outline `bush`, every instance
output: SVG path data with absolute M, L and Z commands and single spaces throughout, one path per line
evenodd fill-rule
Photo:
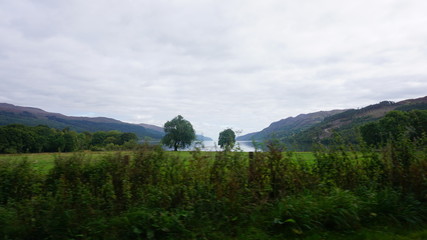
M 309 231 L 322 229 L 323 230 L 343 230 L 356 229 L 361 226 L 360 211 L 361 213 L 361 201 L 354 194 L 347 190 L 342 190 L 337 188 L 332 190 L 329 194 L 306 194 L 298 196 L 293 196 L 287 197 L 280 201 L 277 206 L 277 216 L 273 222 L 275 229 L 299 233 L 309 230 Z
M 366 146 L 359 152 L 341 143 L 319 150 L 313 163 L 294 159 L 292 153 L 284 152 L 283 146 L 274 141 L 269 144 L 269 152 L 257 152 L 246 157 L 245 153 L 225 151 L 210 154 L 194 151 L 188 157 L 164 152 L 159 146 L 141 145 L 132 153 L 114 153 L 100 159 L 93 159 L 83 153 L 77 153 L 67 157 L 57 156 L 53 168 L 46 174 L 35 171 L 28 161 L 0 161 L 0 239 L 191 239 L 235 239 L 239 236 L 248 236 L 250 231 L 260 238 L 281 238 L 291 236 L 299 238 L 308 234 L 326 231 L 347 232 L 374 225 L 403 226 L 423 224 L 427 221 L 426 177 L 427 167 L 425 151 L 419 151 L 407 140 L 387 146 L 382 156 Z

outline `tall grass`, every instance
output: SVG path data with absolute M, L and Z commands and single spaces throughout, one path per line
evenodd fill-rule
M 350 146 L 339 141 L 332 147 L 319 147 L 312 162 L 297 160 L 294 153 L 288 151 L 279 143 L 274 141 L 267 144 L 269 150 L 265 152 L 246 153 L 226 151 L 207 154 L 197 150 L 184 157 L 166 153 L 159 147 L 144 145 L 133 152 L 113 153 L 96 160 L 81 152 L 70 156 L 57 156 L 51 169 L 46 173 L 35 170 L 28 161 L 0 161 L 0 239 L 240 239 L 304 238 L 326 231 L 341 232 L 355 231 L 372 226 L 421 226 L 427 222 L 427 163 L 426 152 L 416 143 L 402 139 L 390 143 L 380 152 L 365 146 Z

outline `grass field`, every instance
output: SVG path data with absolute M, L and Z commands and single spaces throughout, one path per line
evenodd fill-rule
M 54 166 L 54 162 L 55 158 L 62 157 L 69 157 L 75 154 L 83 154 L 92 159 L 99 159 L 108 155 L 114 154 L 114 151 L 100 152 L 93 152 L 87 151 L 89 152 L 84 152 L 78 153 L 74 152 L 66 153 L 39 153 L 17 154 L 0 154 L 0 161 L 21 161 L 25 160 L 31 163 L 33 167 L 41 172 L 46 173 Z
M 94 160 L 100 159 L 106 156 L 113 155 L 118 153 L 132 155 L 132 151 L 86 151 L 82 152 L 55 153 L 38 153 L 16 154 L 0 154 L 0 161 L 20 161 L 25 160 L 29 161 L 34 168 L 35 169 L 43 173 L 47 173 L 54 165 L 55 158 L 62 157 L 68 157 L 72 156 L 76 154 L 83 154 L 87 158 Z M 311 162 L 315 160 L 314 152 L 293 152 L 293 159 Z M 168 158 L 175 158 L 188 159 L 192 157 L 191 152 L 189 151 L 167 151 L 166 154 Z M 202 155 L 209 159 L 213 160 L 215 156 L 216 152 L 201 152 Z M 234 154 L 242 154 L 245 158 L 249 154 L 246 152 L 237 152 Z

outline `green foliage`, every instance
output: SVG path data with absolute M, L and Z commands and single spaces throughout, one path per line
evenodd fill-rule
M 401 228 L 423 226 L 427 223 L 427 175 L 427 154 L 418 142 L 404 137 L 389 142 L 380 152 L 366 144 L 358 146 L 349 145 L 337 135 L 332 146 L 318 148 L 314 158 L 308 161 L 289 151 L 277 140 L 266 143 L 269 151 L 248 153 L 225 151 L 209 153 L 199 151 L 166 153 L 160 146 L 141 145 L 134 151 L 113 153 L 96 158 L 82 153 L 57 155 L 51 170 L 46 173 L 35 170 L 29 161 L 0 161 L 0 239 L 288 239 L 325 239 L 321 236 L 346 236 L 359 233 L 360 229 L 375 227 Z
M 180 148 L 185 148 L 190 145 L 196 139 L 195 132 L 191 123 L 183 118 L 180 114 L 172 120 L 171 121 L 167 121 L 164 125 L 165 136 L 163 137 L 162 142 L 165 145 L 172 148 L 176 151 Z
M 285 198 L 279 202 L 275 211 L 276 216 L 273 222 L 276 231 L 287 231 L 297 234 L 301 234 L 306 231 L 311 231 L 320 229 L 341 230 L 355 229 L 361 225 L 360 212 L 362 208 L 360 199 L 349 191 L 338 189 L 333 189 L 327 194 L 318 194 L 316 195 L 306 194 L 299 196 L 290 196 Z
M 313 150 L 304 145 L 315 143 L 321 143 L 329 146 L 333 141 L 333 132 L 340 134 L 345 140 L 354 144 L 358 143 L 359 133 L 360 129 L 364 139 L 368 144 L 383 145 L 389 137 L 390 133 L 394 137 L 403 133 L 410 134 L 412 138 L 418 138 L 425 131 L 426 121 L 426 116 L 425 103 L 412 104 L 398 103 L 383 101 L 383 102 L 359 109 L 352 109 L 324 118 L 324 120 L 306 129 L 296 132 L 291 132 L 286 130 L 283 132 L 277 131 L 275 136 L 283 142 L 289 144 L 295 144 L 301 150 Z M 396 110 L 389 112 L 391 108 Z
M 51 152 L 71 152 L 80 150 L 95 149 L 110 150 L 131 149 L 136 146 L 137 136 L 133 133 L 123 133 L 118 131 L 100 132 L 91 133 L 87 132 L 82 133 L 78 133 L 67 128 L 59 130 L 40 125 L 35 127 L 32 127 L 16 124 L 4 126 L 0 126 L 0 153 L 28 153 Z
M 13 161 L 0 160 L 0 204 L 6 204 L 11 201 L 27 199 L 31 198 L 34 195 L 38 194 L 40 190 L 41 177 L 37 173 L 31 166 L 29 162 L 25 160 L 11 162 Z
M 378 121 L 367 124 L 360 127 L 361 134 L 365 142 L 371 145 L 379 146 L 383 146 L 389 141 L 394 141 L 405 136 L 409 137 L 412 140 L 416 139 L 420 139 L 427 134 L 427 110 L 413 110 L 409 112 L 395 111 L 389 112 L 386 116 Z
M 231 129 L 227 129 L 223 131 L 219 134 L 219 137 L 218 144 L 221 148 L 226 149 L 231 149 L 233 148 L 236 141 L 236 136 L 233 130 Z

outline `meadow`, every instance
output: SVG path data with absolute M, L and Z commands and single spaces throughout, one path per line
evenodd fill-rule
M 427 153 L 425 146 L 403 139 L 388 143 L 384 148 L 376 149 L 365 145 L 353 146 L 342 144 L 319 148 L 314 152 L 288 152 L 277 142 L 270 142 L 267 152 L 246 153 L 237 151 L 207 152 L 196 151 L 168 152 L 154 146 L 143 145 L 133 151 L 113 152 L 87 152 L 42 154 L 0 155 L 0 239 L 427 239 Z
M 0 154 L 0 161 L 28 161 L 32 168 L 43 173 L 48 173 L 48 171 L 54 167 L 54 162 L 56 158 L 64 158 L 70 157 L 76 154 L 76 152 L 56 153 L 33 153 L 11 154 Z M 99 160 L 110 155 L 119 154 L 131 155 L 133 151 L 82 151 L 77 153 L 83 155 L 87 159 L 95 160 Z M 191 151 L 164 151 L 168 158 L 181 158 L 186 161 L 193 156 Z M 316 159 L 313 152 L 293 152 L 293 159 L 312 162 Z M 203 152 L 204 157 L 212 160 L 215 158 L 216 152 L 209 151 L 207 152 Z M 244 157 L 249 154 L 246 152 L 239 152 L 235 154 L 240 154 Z

